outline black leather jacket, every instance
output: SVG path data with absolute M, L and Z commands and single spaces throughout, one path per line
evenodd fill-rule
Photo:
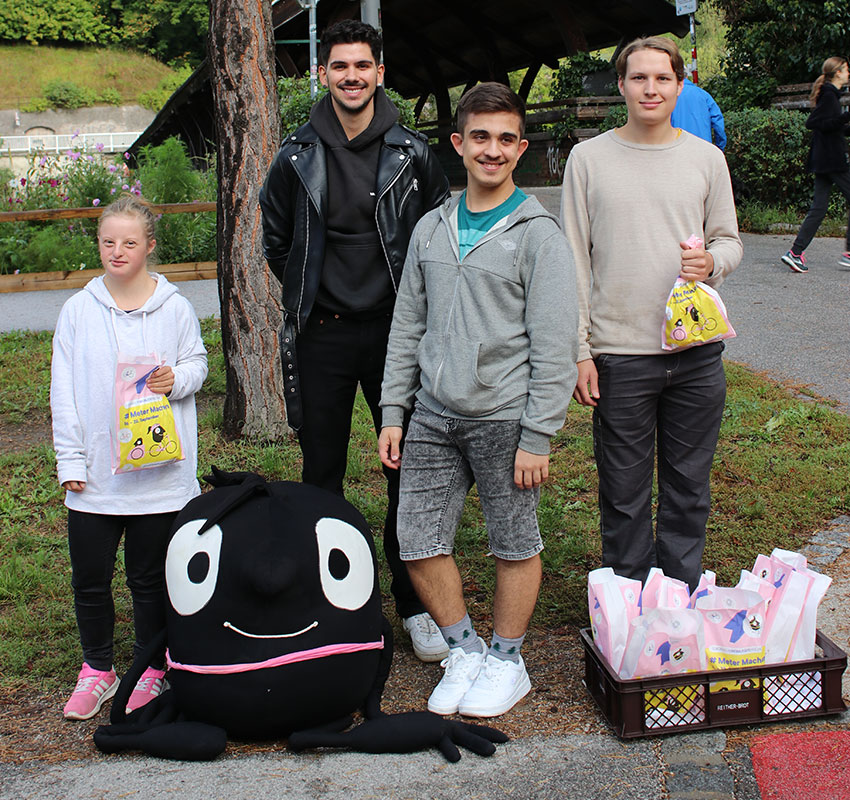
M 325 146 L 309 121 L 284 141 L 272 165 L 259 197 L 262 211 L 264 253 L 270 268 L 281 282 L 285 327 L 294 335 L 302 330 L 310 314 L 319 287 L 324 259 L 327 203 L 327 174 Z M 399 281 L 413 227 L 423 214 L 440 204 L 449 194 L 449 185 L 441 167 L 421 134 L 395 123 L 384 135 L 377 170 L 376 223 L 394 289 L 398 290 Z

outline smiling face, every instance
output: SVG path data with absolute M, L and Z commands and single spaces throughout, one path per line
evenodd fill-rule
M 461 156 L 468 175 L 468 190 L 509 195 L 514 186 L 512 175 L 519 158 L 526 150 L 529 142 L 521 137 L 520 129 L 521 121 L 518 114 L 505 111 L 472 113 L 465 120 L 464 131 L 452 134 L 451 139 L 456 152 Z
M 624 76 L 618 79 L 619 90 L 625 99 L 628 111 L 628 124 L 633 127 L 652 128 L 659 126 L 669 126 L 669 120 L 683 85 L 678 79 L 672 65 L 670 57 L 666 52 L 648 48 L 635 51 L 629 55 Z
M 374 682 L 380 651 L 382 617 L 371 534 L 360 514 L 341 498 L 314 487 L 291 483 L 268 483 L 269 493 L 249 496 L 204 532 L 200 531 L 216 504 L 238 497 L 241 486 L 224 486 L 193 501 L 179 515 L 166 557 L 169 657 L 179 666 L 168 674 L 181 706 L 190 718 L 224 726 L 231 734 L 252 737 L 275 736 L 351 712 L 362 702 Z M 217 703 L 208 703 L 211 692 Z
M 136 215 L 114 214 L 103 219 L 98 235 L 99 250 L 102 263 L 108 277 L 114 281 L 125 283 L 131 283 L 146 273 L 147 259 L 155 247 L 156 241 L 146 237 L 141 220 Z
M 369 45 L 364 42 L 346 44 L 337 44 L 332 47 L 326 65 L 318 66 L 318 73 L 322 85 L 328 88 L 334 108 L 338 116 L 358 117 L 360 114 L 372 114 L 372 99 L 378 86 L 382 82 L 384 71 L 384 64 L 377 64 Z

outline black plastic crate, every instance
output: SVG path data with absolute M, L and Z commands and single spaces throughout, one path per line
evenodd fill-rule
M 594 643 L 590 628 L 580 630 L 585 655 L 585 685 L 618 736 L 628 738 L 720 727 L 827 715 L 843 712 L 846 708 L 841 695 L 842 677 L 847 665 L 847 655 L 819 630 L 816 635 L 816 648 L 823 654 L 810 660 L 741 668 L 622 680 L 612 670 Z

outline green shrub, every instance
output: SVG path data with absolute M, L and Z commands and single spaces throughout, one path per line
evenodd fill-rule
M 140 167 L 134 176 L 121 164 L 112 163 L 101 153 L 102 147 L 96 146 L 91 153 L 72 148 L 60 154 L 37 154 L 25 177 L 9 183 L 5 173 L 0 175 L 4 182 L 0 195 L 3 209 L 47 209 L 80 206 L 106 206 L 121 190 L 143 195 L 154 203 L 166 203 L 216 199 L 216 170 L 206 163 L 203 170 L 197 169 L 180 140 L 173 138 L 158 146 L 145 148 L 139 158 Z M 68 222 L 36 222 L 4 223 L 0 228 L 0 273 L 43 271 L 100 267 L 95 238 L 96 220 L 72 220 Z M 216 258 L 216 228 L 214 212 L 164 215 L 159 222 L 157 235 L 159 262 L 210 261 Z
M 616 128 L 622 127 L 627 122 L 628 116 L 628 111 L 625 104 L 611 106 L 605 117 L 600 124 L 599 128 L 601 132 Z
M 808 207 L 811 197 L 811 177 L 805 169 L 809 146 L 809 134 L 805 127 L 806 114 L 795 111 L 774 109 L 748 109 L 724 114 L 727 138 L 726 156 L 738 200 L 757 201 L 767 206 L 775 206 L 802 211 Z
M 26 238 L 15 233 L 0 239 L 0 272 L 44 272 L 56 270 L 69 270 L 100 267 L 100 261 L 97 245 L 94 237 L 96 226 L 95 221 L 89 221 L 87 226 L 77 221 L 72 222 L 40 224 L 43 226 L 34 233 L 28 232 Z
M 176 137 L 171 137 L 158 146 L 147 145 L 141 148 L 137 159 L 138 167 L 136 175 L 144 188 L 145 197 L 152 202 L 163 203 L 172 203 L 189 202 L 198 199 L 201 185 L 199 173 L 195 168 L 184 143 Z
M 96 93 L 89 89 L 80 87 L 71 81 L 56 79 L 44 84 L 44 96 L 53 108 L 66 109 L 74 109 L 95 104 L 98 98 Z
M 280 103 L 281 129 L 284 135 L 291 132 L 308 121 L 313 104 L 327 94 L 327 90 L 320 86 L 315 98 L 310 97 L 310 87 L 309 78 L 305 77 L 298 78 L 283 78 L 279 80 L 277 86 Z M 410 127 L 415 127 L 415 107 L 412 102 L 402 97 L 394 89 L 385 88 L 388 97 L 399 110 L 399 122 Z
M 183 66 L 175 72 L 164 79 L 153 89 L 139 95 L 138 100 L 139 104 L 151 110 L 158 112 L 166 103 L 178 88 L 189 78 L 192 73 L 191 67 Z
M 100 93 L 97 99 L 99 103 L 106 105 L 120 105 L 123 99 L 121 94 L 117 89 L 110 87 L 105 87 Z
M 30 101 L 21 105 L 21 111 L 28 113 L 39 113 L 47 110 L 51 107 L 51 103 L 44 97 L 38 97 L 30 99 Z
M 586 93 L 582 85 L 583 78 L 592 74 L 612 69 L 612 65 L 609 61 L 594 56 L 586 52 L 579 52 L 562 60 L 551 88 L 551 99 L 556 100 L 584 96 Z M 615 79 L 601 95 L 612 95 L 617 92 Z
M 703 86 L 712 96 L 725 113 L 733 111 L 743 111 L 753 108 L 769 108 L 776 91 L 777 81 L 762 70 L 754 68 L 742 74 L 731 75 L 717 75 L 708 80 Z

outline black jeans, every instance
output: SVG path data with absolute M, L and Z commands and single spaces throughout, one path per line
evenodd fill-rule
M 832 185 L 836 185 L 850 205 L 850 171 L 830 173 L 816 173 L 814 177 L 814 194 L 812 204 L 808 213 L 802 224 L 792 247 L 793 253 L 800 254 L 805 250 L 813 239 L 827 212 Z M 846 235 L 846 249 L 850 252 L 850 213 Z
M 343 495 L 343 480 L 346 472 L 352 415 L 358 382 L 371 412 L 376 432 L 381 430 L 380 393 L 392 314 L 388 313 L 375 318 L 363 320 L 314 309 L 303 331 L 295 340 L 303 413 L 303 424 L 298 434 L 303 457 L 302 481 Z M 400 558 L 397 531 L 397 518 L 399 487 L 399 471 L 382 468 L 387 480 L 388 505 L 384 531 L 384 550 L 392 576 L 391 589 L 399 616 L 406 618 L 425 611 L 411 583 L 406 567 Z
M 84 659 L 93 669 L 105 671 L 113 666 L 114 606 L 111 587 L 118 544 L 123 533 L 126 576 L 132 598 L 135 634 L 134 657 L 139 655 L 147 645 L 166 625 L 164 577 L 165 557 L 171 528 L 177 512 L 146 515 L 105 515 L 69 510 L 68 535 L 75 609 Z M 161 668 L 164 661 L 164 650 L 153 658 L 150 666 Z
M 651 566 L 661 567 L 666 575 L 684 581 L 694 590 L 699 580 L 710 503 L 709 478 L 725 403 L 726 384 L 721 358 L 723 343 L 712 343 L 669 354 L 640 356 L 602 354 L 596 358 L 601 396 L 594 413 L 594 447 L 598 470 L 603 565 L 612 567 L 617 574 L 644 581 Z M 653 533 L 651 505 L 657 439 L 658 487 L 655 537 Z

